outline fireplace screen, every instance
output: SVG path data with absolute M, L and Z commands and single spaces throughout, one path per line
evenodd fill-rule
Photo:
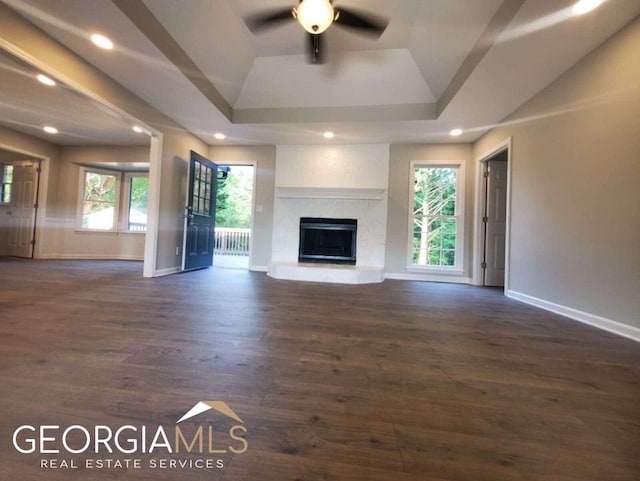
M 299 262 L 331 263 L 356 265 L 356 244 L 357 220 L 351 219 L 307 218 L 300 218 Z

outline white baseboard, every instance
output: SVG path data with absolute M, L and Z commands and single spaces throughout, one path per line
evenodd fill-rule
M 251 271 L 260 272 L 267 272 L 268 270 L 268 266 L 263 266 L 253 265 L 249 267 L 250 272 Z
M 471 284 L 473 280 L 469 277 L 461 277 L 441 275 L 427 274 L 403 273 L 384 273 L 384 279 L 403 280 L 433 282 L 464 284 Z
M 124 256 L 122 255 L 118 256 L 102 255 L 98 254 L 94 255 L 90 254 L 44 254 L 37 256 L 38 259 L 59 260 L 113 260 L 136 261 L 144 261 L 143 256 Z
M 172 267 L 170 268 L 160 269 L 155 271 L 153 277 L 161 277 L 165 276 L 182 272 L 182 268 L 180 267 Z
M 504 294 L 508 297 L 555 313 L 589 325 L 602 329 L 615 334 L 640 342 L 640 328 L 632 326 L 616 321 L 548 301 L 511 290 L 507 290 Z

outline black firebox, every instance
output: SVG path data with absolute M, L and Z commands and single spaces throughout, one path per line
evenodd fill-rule
M 304 217 L 300 219 L 299 262 L 345 264 L 356 265 L 356 247 L 357 219 L 312 218 Z

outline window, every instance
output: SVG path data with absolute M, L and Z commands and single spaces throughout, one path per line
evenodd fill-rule
M 82 210 L 81 227 L 85 229 L 100 230 L 114 230 L 115 226 L 117 194 L 119 186 L 117 173 L 109 173 L 97 171 L 84 170 L 82 196 Z
M 81 176 L 81 189 L 78 226 L 82 229 L 106 231 L 115 231 L 119 229 L 126 232 L 146 232 L 147 223 L 148 173 L 129 173 L 83 168 Z M 121 204 L 120 199 L 125 199 Z
M 213 169 L 195 160 L 194 169 L 192 208 L 194 213 L 201 215 L 211 216 L 212 212 L 210 212 L 211 204 L 211 193 L 210 189 L 213 172 Z
M 12 193 L 13 171 L 14 167 L 10 164 L 0 164 L 0 178 L 1 182 L 0 187 L 0 203 L 7 204 L 11 203 L 12 197 Z
M 413 164 L 413 197 L 411 219 L 411 255 L 410 266 L 449 270 L 460 270 L 462 265 L 462 210 L 463 206 L 461 193 L 462 175 L 460 164 L 442 165 L 425 165 Z
M 125 230 L 133 232 L 146 232 L 147 226 L 148 187 L 149 181 L 148 174 L 125 174 L 125 192 L 127 201 L 126 206 L 126 221 Z

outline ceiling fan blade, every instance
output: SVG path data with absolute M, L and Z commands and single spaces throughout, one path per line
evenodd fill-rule
M 321 64 L 325 63 L 324 46 L 323 48 L 324 43 L 323 39 L 322 34 L 311 34 L 311 32 L 308 36 L 308 62 L 312 64 Z
M 245 23 L 250 31 L 253 33 L 258 33 L 263 30 L 268 28 L 275 27 L 284 22 L 294 19 L 291 7 L 286 9 L 273 10 L 260 14 L 252 15 L 244 18 Z
M 336 25 L 351 28 L 357 29 L 363 33 L 377 37 L 379 37 L 384 31 L 389 23 L 387 19 L 375 15 L 358 12 L 351 9 L 346 9 L 341 7 L 335 9 L 337 13 L 337 17 L 335 21 Z

